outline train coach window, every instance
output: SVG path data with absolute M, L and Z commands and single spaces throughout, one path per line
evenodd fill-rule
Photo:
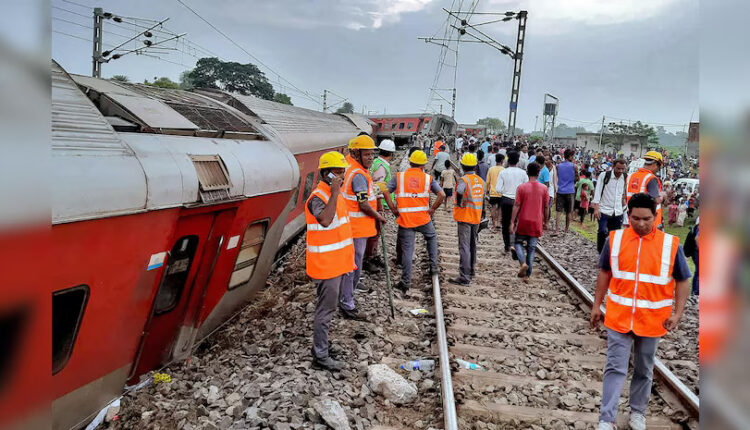
M 399 125 L 399 129 L 404 129 L 404 127 L 405 123 L 401 122 Z
M 198 246 L 199 239 L 197 235 L 192 235 L 188 236 L 184 236 L 178 239 L 169 253 L 168 261 L 164 270 L 164 275 L 156 296 L 154 310 L 155 314 L 162 314 L 171 311 L 178 303 L 188 277 L 194 256 Z
M 300 190 L 301 182 L 302 177 L 300 176 L 298 179 L 298 181 L 296 189 L 293 196 L 292 201 L 295 202 L 295 206 L 297 205 L 297 201 L 300 194 Z
M 303 201 L 307 201 L 307 200 L 312 192 L 315 174 L 314 170 L 313 172 L 308 173 L 305 180 L 305 185 L 303 197 Z
M 410 122 L 409 124 L 408 122 L 408 127 L 407 127 L 409 130 L 413 129 L 414 124 Z
M 259 221 L 251 224 L 247 227 L 243 236 L 242 243 L 228 287 L 228 289 L 232 289 L 249 281 L 253 274 L 257 259 L 261 251 L 264 241 L 268 224 L 268 221 Z
M 85 285 L 77 286 L 53 292 L 52 297 L 52 375 L 56 374 L 65 367 L 71 356 L 87 303 L 90 292 L 89 286 Z

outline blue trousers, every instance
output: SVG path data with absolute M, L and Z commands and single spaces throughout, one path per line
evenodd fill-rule
M 357 267 L 356 270 L 343 275 L 343 280 L 341 285 L 340 302 L 341 307 L 347 310 L 351 310 L 355 309 L 354 294 L 354 289 L 359 282 L 362 268 L 363 258 L 368 239 L 369 238 L 354 238 L 353 242 L 355 250 L 355 263 Z
M 608 237 L 609 231 L 617 230 L 622 228 L 623 220 L 623 216 L 606 215 L 602 213 L 598 224 L 597 241 L 597 249 L 600 254 L 606 241 Z
M 535 252 L 535 248 L 539 238 L 523 235 L 515 235 L 514 248 L 520 264 L 523 265 L 524 261 L 528 265 L 527 276 L 530 276 L 532 272 L 532 268 Z M 527 242 L 526 249 L 524 251 L 524 242 Z

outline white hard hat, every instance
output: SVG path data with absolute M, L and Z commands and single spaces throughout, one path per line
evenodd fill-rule
M 379 144 L 378 148 L 385 151 L 394 152 L 396 151 L 396 147 L 394 142 L 390 139 L 385 139 Z

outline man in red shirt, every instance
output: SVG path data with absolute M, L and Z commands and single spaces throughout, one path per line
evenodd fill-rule
M 540 172 L 541 166 L 534 161 L 527 166 L 528 182 L 518 186 L 511 218 L 510 234 L 516 236 L 513 241 L 516 254 L 521 265 L 518 276 L 526 282 L 531 275 L 536 243 L 542 235 L 543 225 L 547 224 L 548 218 L 546 208 L 549 201 L 548 188 L 536 181 Z M 526 252 L 524 252 L 524 242 L 526 242 Z

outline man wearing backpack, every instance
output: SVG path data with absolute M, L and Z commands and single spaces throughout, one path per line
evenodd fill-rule
M 622 228 L 624 208 L 627 201 L 627 184 L 625 172 L 626 168 L 626 164 L 625 160 L 620 158 L 614 161 L 612 170 L 601 173 L 598 178 L 592 202 L 594 209 L 594 215 L 599 224 L 597 235 L 597 248 L 600 254 L 610 231 L 617 230 Z

